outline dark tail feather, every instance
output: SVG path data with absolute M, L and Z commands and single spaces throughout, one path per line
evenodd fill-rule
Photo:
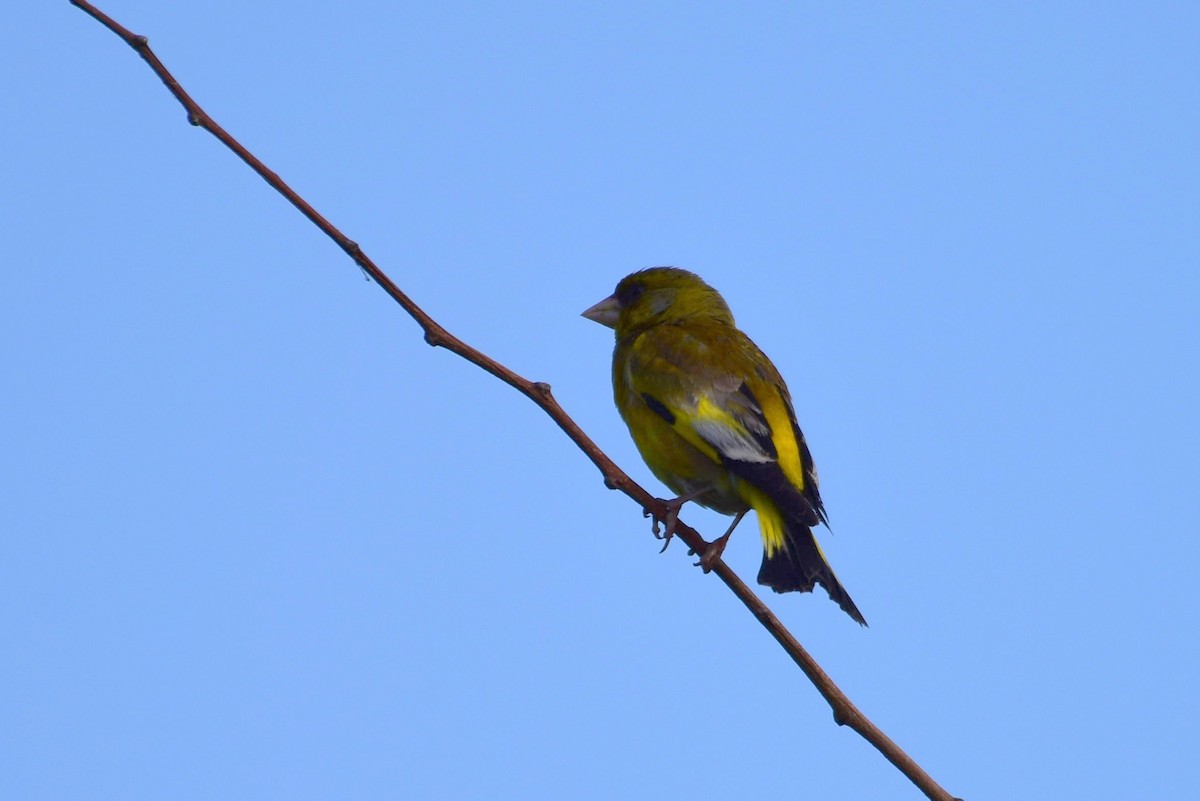
M 811 531 L 807 526 L 797 523 L 788 523 L 785 528 L 785 547 L 779 550 L 769 559 L 764 552 L 763 561 L 757 578 L 758 584 L 770 587 L 777 593 L 796 591 L 811 592 L 816 584 L 820 584 L 834 601 L 851 617 L 863 626 L 868 624 L 822 555 Z

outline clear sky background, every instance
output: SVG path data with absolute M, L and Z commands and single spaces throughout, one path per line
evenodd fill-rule
M 1195 797 L 1200 734 L 1198 677 L 1200 184 L 1200 13 L 1194 3 L 703 4 L 104 2 L 100 6 L 150 43 L 199 103 L 347 233 L 444 326 L 529 378 L 550 382 L 564 407 L 618 463 L 660 495 L 610 402 L 611 333 L 578 316 L 632 269 L 669 263 L 697 271 L 725 294 L 740 323 L 786 375 L 821 473 L 834 533 L 822 532 L 828 556 L 872 626 L 862 630 L 823 595 L 767 596 L 773 609 L 860 707 L 950 791 L 969 800 Z M 837 727 L 817 693 L 732 595 L 675 546 L 661 557 L 637 506 L 615 492 L 537 407 L 473 366 L 423 343 L 418 328 L 329 241 L 212 138 L 195 127 L 135 53 L 66 1 L 11 4 L 0 58 L 4 291 L 0 296 L 0 797 L 7 799 L 919 799 L 919 792 L 854 733 Z M 734 537 L 725 559 L 752 582 L 761 548 L 752 522 Z M 727 520 L 690 507 L 683 518 L 713 537 Z

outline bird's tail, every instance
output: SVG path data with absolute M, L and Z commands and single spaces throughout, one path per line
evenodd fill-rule
M 840 583 L 825 558 L 810 528 L 798 522 L 788 521 L 782 527 L 782 546 L 765 550 L 761 567 L 757 578 L 758 584 L 770 587 L 777 593 L 796 591 L 811 592 L 816 584 L 820 584 L 841 609 L 864 627 L 868 624 L 847 592 Z

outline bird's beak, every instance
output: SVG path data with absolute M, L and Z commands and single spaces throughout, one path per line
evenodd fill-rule
M 620 311 L 620 306 L 615 296 L 610 296 L 582 312 L 581 316 L 610 328 L 616 327 Z

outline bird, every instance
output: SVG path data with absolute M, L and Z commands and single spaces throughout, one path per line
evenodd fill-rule
M 867 622 L 832 570 L 811 529 L 829 522 L 819 493 L 817 469 L 796 418 L 791 395 L 779 371 L 757 345 L 736 326 L 732 312 L 723 297 L 695 273 L 675 267 L 651 267 L 621 278 L 613 294 L 584 311 L 581 316 L 615 330 L 612 376 L 615 403 L 646 466 L 678 497 L 663 502 L 668 510 L 665 537 L 669 539 L 681 506 L 690 501 L 735 518 L 726 533 L 708 545 L 699 562 L 708 571 L 715 563 L 742 517 L 753 508 L 758 520 L 764 551 L 757 582 L 778 592 L 810 592 L 819 584 L 850 617 L 865 627 Z

